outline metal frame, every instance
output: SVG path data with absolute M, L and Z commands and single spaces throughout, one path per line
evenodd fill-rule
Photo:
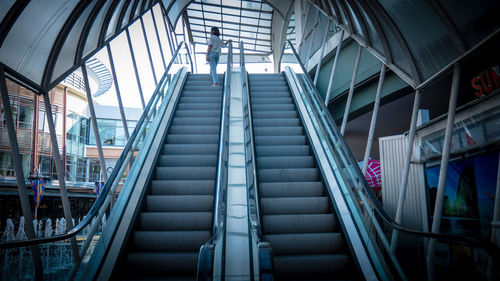
M 111 0 L 113 1 L 110 6 L 105 16 L 99 35 L 98 44 L 100 45 L 104 43 L 106 34 L 107 31 L 110 23 L 110 21 L 116 9 L 118 8 L 120 0 Z
M 164 68 L 165 69 L 167 68 L 165 60 L 164 51 L 159 35 L 159 33 L 155 17 L 153 10 L 153 7 L 151 10 L 151 15 L 153 22 L 155 32 L 157 40 L 160 50 L 161 57 Z
M 371 121 L 370 120 L 370 125 L 367 142 L 363 159 L 362 174 L 366 174 L 368 163 L 369 157 L 371 150 L 376 123 L 380 104 L 381 94 L 385 78 L 386 70 L 386 64 L 382 63 L 376 94 Z
M 53 116 L 52 109 L 48 92 L 46 91 L 42 93 L 44 101 L 46 116 L 50 134 L 51 144 L 52 151 L 57 173 L 63 210 L 66 221 L 66 230 L 69 231 L 73 228 L 73 225 L 71 212 L 71 208 L 67 192 L 65 177 L 65 170 L 62 164 L 61 157 L 59 151 L 59 147 L 56 134 L 55 125 L 53 120 Z M 72 236 L 70 240 L 71 244 L 73 258 L 76 263 L 81 259 L 78 253 L 78 247 L 76 237 Z
M 125 32 L 126 32 L 126 35 L 130 53 L 135 74 L 140 96 L 143 109 L 145 108 L 145 102 L 142 87 L 138 71 L 136 61 L 134 52 L 133 47 L 131 41 L 130 34 L 128 28 L 127 28 Z
M 135 144 L 134 143 L 142 133 L 140 128 L 145 121 L 149 117 L 148 113 L 155 103 L 154 101 L 163 89 L 161 87 L 157 87 L 144 112 L 141 116 L 129 140 L 125 146 L 122 153 L 115 166 L 109 178 L 114 180 L 108 180 L 105 184 L 101 192 L 101 196 L 98 197 L 87 214 L 81 222 L 72 229 L 68 229 L 67 233 L 50 237 L 15 241 L 3 242 L 0 243 L 0 249 L 4 249 L 18 247 L 22 247 L 63 240 L 73 238 L 92 222 L 92 219 L 98 215 L 101 208 L 104 204 L 107 196 L 113 189 L 113 182 L 118 176 L 120 172 L 116 167 L 126 166 L 127 154 Z M 57 144 L 57 138 L 55 136 L 55 130 L 52 119 L 52 112 L 50 108 L 50 102 L 48 99 L 48 93 L 44 91 L 45 105 L 48 109 L 47 114 L 50 118 L 52 125 L 49 124 L 49 128 L 53 133 Z M 181 48 L 186 43 L 182 42 L 177 48 L 159 84 L 161 84 L 167 79 L 167 75 L 169 70 L 173 64 Z M 61 197 L 67 199 L 67 195 L 64 180 L 61 187 Z M 190 57 L 189 50 L 187 50 L 190 62 L 192 68 L 192 61 Z M 54 152 L 58 154 L 57 145 L 54 148 Z M 65 201 L 63 198 L 63 209 L 65 205 Z M 57 160 L 56 162 L 56 169 L 57 167 Z
M 444 192 L 446 181 L 449 160 L 450 154 L 456 108 L 461 72 L 461 65 L 457 63 L 454 65 L 454 69 L 451 88 L 445 133 L 443 144 L 443 149 L 441 161 L 436 198 L 432 223 L 431 231 L 435 233 L 440 231 L 440 227 L 444 197 Z M 434 280 L 434 266 L 435 248 L 437 243 L 437 239 L 430 239 L 429 241 L 427 255 L 427 266 L 428 280 Z
M 143 19 L 141 16 L 140 21 L 140 22 L 143 34 L 147 52 L 152 72 L 155 85 L 156 87 L 158 84 L 158 83 L 155 70 L 153 63 L 153 59 L 152 57 L 150 48 Z M 161 49 L 160 52 L 161 54 Z
M 109 179 L 107 174 L 105 160 L 103 152 L 102 145 L 95 112 L 92 95 L 90 86 L 86 66 L 85 64 L 82 68 L 82 72 L 84 80 L 86 91 L 88 106 L 90 113 L 91 117 L 91 121 L 94 131 L 94 135 L 98 152 L 101 168 L 101 172 L 103 176 L 105 182 Z
M 341 127 L 340 131 L 341 135 L 344 135 L 345 130 L 348 119 L 349 112 L 352 99 L 354 91 L 355 83 L 359 66 L 360 58 L 361 58 L 362 46 L 358 44 L 358 49 L 355 61 L 353 72 L 346 104 Z
M 331 92 L 331 89 L 333 85 L 333 81 L 338 61 L 338 57 L 340 56 L 340 51 L 341 51 L 344 34 L 344 30 L 341 30 L 339 36 L 339 40 L 336 48 L 337 48 L 333 64 L 327 90 L 325 97 L 325 101 L 324 102 L 327 107 L 330 99 Z
M 413 151 L 413 145 L 415 137 L 419 106 L 420 106 L 421 95 L 421 91 L 417 90 L 415 93 L 414 102 L 412 112 L 410 127 L 407 146 L 405 154 L 405 160 L 403 168 L 403 173 L 400 185 L 399 192 L 399 196 L 396 211 L 395 222 L 401 223 L 402 219 L 404 203 L 406 195 L 409 173 L 410 166 L 411 162 L 411 158 Z M 396 251 L 399 232 L 393 230 L 391 241 L 391 250 L 394 254 Z
M 19 0 L 14 3 L 5 16 L 0 24 L 0 47 L 1 47 L 10 30 L 15 23 L 18 18 L 24 10 L 28 4 L 29 4 L 30 0 Z
M 66 21 L 58 35 L 51 49 L 43 75 L 41 84 L 43 88 L 47 89 L 53 74 L 54 69 L 57 62 L 58 56 L 68 36 L 72 29 L 74 24 L 91 3 L 91 1 L 81 1 L 72 12 Z
M 6 122 L 9 142 L 11 150 L 12 158 L 16 175 L 17 186 L 22 213 L 26 220 L 25 224 L 27 237 L 30 239 L 36 239 L 33 223 L 33 218 L 29 198 L 26 190 L 26 186 L 24 178 L 24 174 L 21 161 L 21 157 L 17 140 L 17 136 L 12 116 L 11 106 L 7 87 L 3 69 L 0 69 L 0 86 L 1 102 L 3 106 L 5 122 Z M 41 259 L 41 254 L 37 245 L 31 246 L 32 258 L 35 272 L 34 276 L 36 280 L 43 280 L 43 269 Z
M 129 140 L 129 136 L 128 127 L 122 101 L 121 95 L 117 79 L 116 71 L 115 69 L 114 62 L 110 45 L 108 44 L 107 43 L 106 47 L 110 64 L 112 74 L 114 83 L 115 83 L 115 89 L 121 118 L 125 134 L 126 140 L 127 141 Z

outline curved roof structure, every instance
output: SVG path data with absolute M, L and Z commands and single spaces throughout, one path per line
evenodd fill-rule
M 189 37 L 195 42 L 206 42 L 206 25 L 210 25 L 209 21 L 219 22 L 228 38 L 248 41 L 245 45 L 252 51 L 267 54 L 272 53 L 278 61 L 295 1 L 289 0 L 202 0 L 107 0 L 54 0 L 48 1 L 4 0 L 0 6 L 0 65 L 9 76 L 38 91 L 46 91 L 52 88 L 151 8 L 155 4 L 160 3 L 167 23 L 173 28 L 183 13 L 191 23 Z M 385 63 L 402 78 L 415 88 L 423 86 L 500 31 L 500 24 L 497 16 L 500 12 L 500 0 L 476 0 L 473 5 L 468 1 L 434 0 L 358 0 L 309 0 L 357 41 Z
M 6 0 L 0 6 L 0 66 L 5 70 L 6 74 L 20 81 L 37 91 L 46 91 L 52 88 L 116 36 L 151 8 L 159 0 L 119 0 L 99 1 L 55 0 L 48 1 Z
M 500 31 L 500 22 L 498 18 L 500 11 L 500 1 L 495 0 L 465 1 L 435 0 L 339 0 L 309 0 L 363 46 L 380 59 L 401 77 L 415 88 L 421 87 L 441 73 L 445 71 L 454 63 L 475 49 Z

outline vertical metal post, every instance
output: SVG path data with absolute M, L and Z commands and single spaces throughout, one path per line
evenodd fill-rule
M 339 40 L 333 64 L 330 77 L 326 95 L 325 100 L 325 104 L 328 108 L 329 99 L 331 94 L 330 93 L 333 83 L 333 80 L 335 73 L 341 48 L 342 48 L 342 43 L 344 35 L 344 31 L 343 28 L 340 32 L 339 36 Z
M 354 90 L 355 82 L 357 75 L 361 55 L 362 47 L 361 45 L 358 45 L 358 49 L 354 67 L 351 82 L 347 100 L 345 108 L 344 114 L 340 131 L 343 136 L 345 131 L 345 130 L 349 112 L 350 111 L 350 107 L 352 100 Z
M 199 73 L 197 71 L 197 66 L 196 51 L 196 42 L 194 42 L 193 45 L 193 57 L 194 67 L 195 73 Z
M 386 67 L 383 62 L 382 65 L 378 84 L 377 89 L 374 105 L 368 136 L 367 143 L 363 160 L 362 172 L 364 176 L 366 173 L 368 161 L 371 149 L 375 127 L 380 103 L 382 88 L 383 90 L 383 85 L 385 78 Z
M 158 30 L 157 25 L 154 14 L 153 10 L 151 8 L 151 14 L 153 22 L 155 32 L 158 43 L 160 50 L 161 57 L 162 61 L 165 71 L 166 71 L 167 66 L 166 65 L 165 57 L 163 51 L 164 53 L 163 45 L 162 47 L 161 41 L 160 39 Z M 161 7 L 160 8 L 161 10 Z M 142 21 L 142 18 L 141 19 Z
M 439 232 L 442 212 L 444 192 L 447 174 L 448 165 L 450 153 L 456 107 L 461 69 L 461 64 L 455 63 L 454 68 L 449 105 L 448 113 L 443 146 L 443 151 L 440 165 L 440 169 L 436 199 L 434 210 L 432 225 L 431 231 L 436 233 Z M 430 239 L 429 242 L 427 256 L 427 268 L 428 280 L 434 280 L 434 261 L 435 249 L 437 241 L 436 239 Z
M 62 132 L 63 130 L 62 139 L 62 160 L 63 166 L 66 172 L 66 147 L 67 143 L 66 138 L 66 113 L 67 107 L 66 109 L 67 103 L 67 87 L 64 87 L 63 94 L 63 105 Z
M 166 16 L 163 9 L 160 9 L 162 13 L 162 18 L 165 29 L 168 42 L 170 46 L 170 50 L 171 56 L 173 56 L 175 48 L 172 44 L 172 41 L 170 37 L 170 29 L 167 23 L 166 22 Z
M 26 187 L 20 154 L 17 140 L 17 136 L 12 115 L 11 106 L 4 73 L 2 68 L 0 70 L 0 88 L 2 104 L 3 104 L 4 116 L 7 127 L 9 141 L 12 157 L 12 161 L 14 162 L 14 166 L 22 212 L 26 220 L 26 224 L 25 224 L 27 236 L 30 240 L 36 238 L 33 223 L 33 218 L 28 195 L 26 191 Z M 32 256 L 35 272 L 35 280 L 42 280 L 43 276 L 43 269 L 41 259 L 40 250 L 36 245 L 31 247 Z
M 129 135 L 127 123 L 122 101 L 120 91 L 118 84 L 117 79 L 112 52 L 109 44 L 106 45 L 111 68 L 112 75 L 113 77 L 113 81 L 115 85 L 115 88 L 118 102 L 120 114 L 125 133 L 126 141 L 128 141 L 129 137 Z
M 400 183 L 398 203 L 396 211 L 396 215 L 395 220 L 397 223 L 401 223 L 403 211 L 403 206 L 405 199 L 407 188 L 411 158 L 413 149 L 413 145 L 416 131 L 416 127 L 418 116 L 418 112 L 420 105 L 421 93 L 419 89 L 415 93 L 414 101 L 411 120 L 410 129 L 408 137 L 407 149 L 406 149 L 404 166 L 403 167 L 403 173 L 401 183 Z M 397 247 L 398 238 L 399 232 L 394 229 L 392 234 L 391 243 L 391 251 L 395 254 Z
M 145 42 L 149 60 L 153 76 L 155 84 L 156 87 L 158 83 L 153 63 L 153 61 L 147 36 L 144 24 L 143 19 L 144 18 L 140 17 L 140 21 L 144 38 Z
M 33 111 L 33 115 L 32 142 L 31 157 L 31 161 L 30 172 L 33 173 L 38 164 L 37 165 L 38 152 L 37 154 L 38 148 L 38 130 L 39 108 L 39 100 L 38 95 L 34 93 Z
M 133 49 L 128 28 L 124 31 L 126 31 L 126 34 L 129 48 L 131 56 L 135 74 L 138 87 L 142 105 L 143 109 L 145 108 L 145 102 L 142 89 L 138 72 L 137 66 Z
M 104 180 L 107 181 L 108 177 L 106 169 L 106 166 L 101 143 L 99 131 L 97 125 L 95 111 L 91 91 L 85 63 L 81 68 L 82 70 L 86 91 L 88 102 L 89 109 L 91 117 L 91 120 L 94 132 L 99 158 L 101 166 L 101 170 Z
M 65 175 L 61 160 L 55 127 L 49 95 L 47 91 L 43 91 L 43 96 L 47 121 L 52 145 L 53 159 L 55 163 L 59 184 L 62 204 L 65 218 L 66 222 L 66 230 L 68 231 L 72 229 L 73 225 L 71 212 L 71 208 L 67 192 L 66 186 Z M 75 235 L 70 239 L 71 243 L 72 251 L 74 262 L 78 262 L 80 258 Z
M 329 27 L 331 23 L 329 20 L 328 22 L 325 29 L 324 36 L 322 41 L 322 45 L 320 53 L 320 56 L 318 64 L 316 68 L 316 70 L 313 83 L 315 87 L 317 84 L 317 83 L 320 71 L 322 64 L 324 52 L 326 44 L 327 37 L 329 29 Z
M 495 225 L 492 225 L 492 240 L 497 246 L 500 245 L 500 240 L 496 239 L 498 230 L 498 223 L 500 220 L 500 157 L 498 166 L 499 164 L 497 175 L 496 192 L 495 196 L 494 209 L 492 224 L 494 221 Z

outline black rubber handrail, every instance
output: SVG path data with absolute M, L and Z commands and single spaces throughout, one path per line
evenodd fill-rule
M 256 170 L 257 172 L 256 164 L 254 140 L 252 115 L 250 99 L 248 79 L 248 75 L 246 71 L 245 63 L 244 48 L 244 43 L 242 40 L 239 45 L 240 51 L 240 67 L 241 71 L 243 87 L 246 89 L 244 94 L 247 102 L 246 110 L 248 111 L 248 125 L 249 137 L 248 137 L 250 144 L 250 151 L 252 162 L 252 174 L 254 199 L 255 203 L 256 221 L 254 222 L 256 226 L 255 233 L 257 242 L 267 242 L 267 241 L 261 231 L 261 223 L 259 194 L 257 181 L 257 177 Z M 250 215 L 248 219 L 252 220 Z
M 358 167 L 354 169 L 360 182 L 365 194 L 367 194 L 377 214 L 381 217 L 384 222 L 392 228 L 403 232 L 423 237 L 440 239 L 445 241 L 464 244 L 471 247 L 480 248 L 486 251 L 493 259 L 498 260 L 500 257 L 500 250 L 495 244 L 488 240 L 482 239 L 478 239 L 461 235 L 450 234 L 430 232 L 416 230 L 405 227 L 395 221 L 386 213 L 373 191 L 369 186 L 366 180 L 354 159 L 354 157 L 345 140 L 340 133 L 334 120 L 327 108 L 322 101 L 317 103 L 321 106 L 324 115 L 328 121 L 328 125 L 334 134 L 340 141 L 339 143 L 343 151 L 348 154 L 346 158 L 353 167 Z M 278 66 L 278 69 L 281 69 L 281 63 L 287 43 L 289 45 L 306 78 L 307 82 L 314 93 L 315 97 L 318 101 L 322 100 L 317 88 L 313 86 L 312 80 L 309 76 L 307 71 L 299 56 L 290 40 L 287 40 L 283 46 L 282 51 Z
M 169 70 L 174 63 L 183 45 L 185 46 L 190 62 L 192 72 L 193 70 L 193 65 L 191 56 L 189 52 L 189 48 L 185 42 L 180 42 L 173 55 L 159 83 L 142 114 L 133 132 L 123 150 L 111 174 L 105 184 L 99 196 L 94 203 L 89 211 L 81 222 L 73 228 L 64 234 L 48 237 L 23 240 L 15 240 L 0 243 L 0 249 L 23 247 L 48 243 L 69 239 L 79 233 L 92 222 L 92 219 L 98 215 L 99 211 L 111 189 L 113 183 L 118 175 L 119 169 L 123 164 L 128 154 L 132 148 L 133 143 L 139 135 L 139 131 L 151 109 L 155 99 L 167 78 Z
M 220 128 L 220 135 L 218 153 L 218 160 L 217 175 L 215 188 L 214 213 L 214 218 L 212 228 L 212 238 L 209 240 L 212 244 L 218 237 L 218 235 L 224 226 L 223 222 L 219 221 L 219 217 L 223 204 L 219 201 L 223 200 L 224 195 L 221 193 L 226 190 L 227 182 L 227 174 L 226 174 L 225 178 L 222 174 L 224 169 L 227 173 L 227 168 L 223 167 L 225 161 L 224 156 L 227 151 L 225 142 L 225 138 L 228 133 L 226 126 L 228 122 L 228 118 L 226 118 L 228 114 L 228 109 L 229 103 L 228 99 L 231 87 L 232 58 L 232 44 L 230 41 L 229 44 L 227 58 L 227 63 L 226 78 L 224 82 L 224 86 L 221 115 Z

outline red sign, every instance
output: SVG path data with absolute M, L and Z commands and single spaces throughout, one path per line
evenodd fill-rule
M 499 88 L 500 86 L 500 65 L 496 65 L 488 68 L 471 79 L 471 83 L 472 87 L 476 90 L 474 94 L 479 97 L 490 92 Z

